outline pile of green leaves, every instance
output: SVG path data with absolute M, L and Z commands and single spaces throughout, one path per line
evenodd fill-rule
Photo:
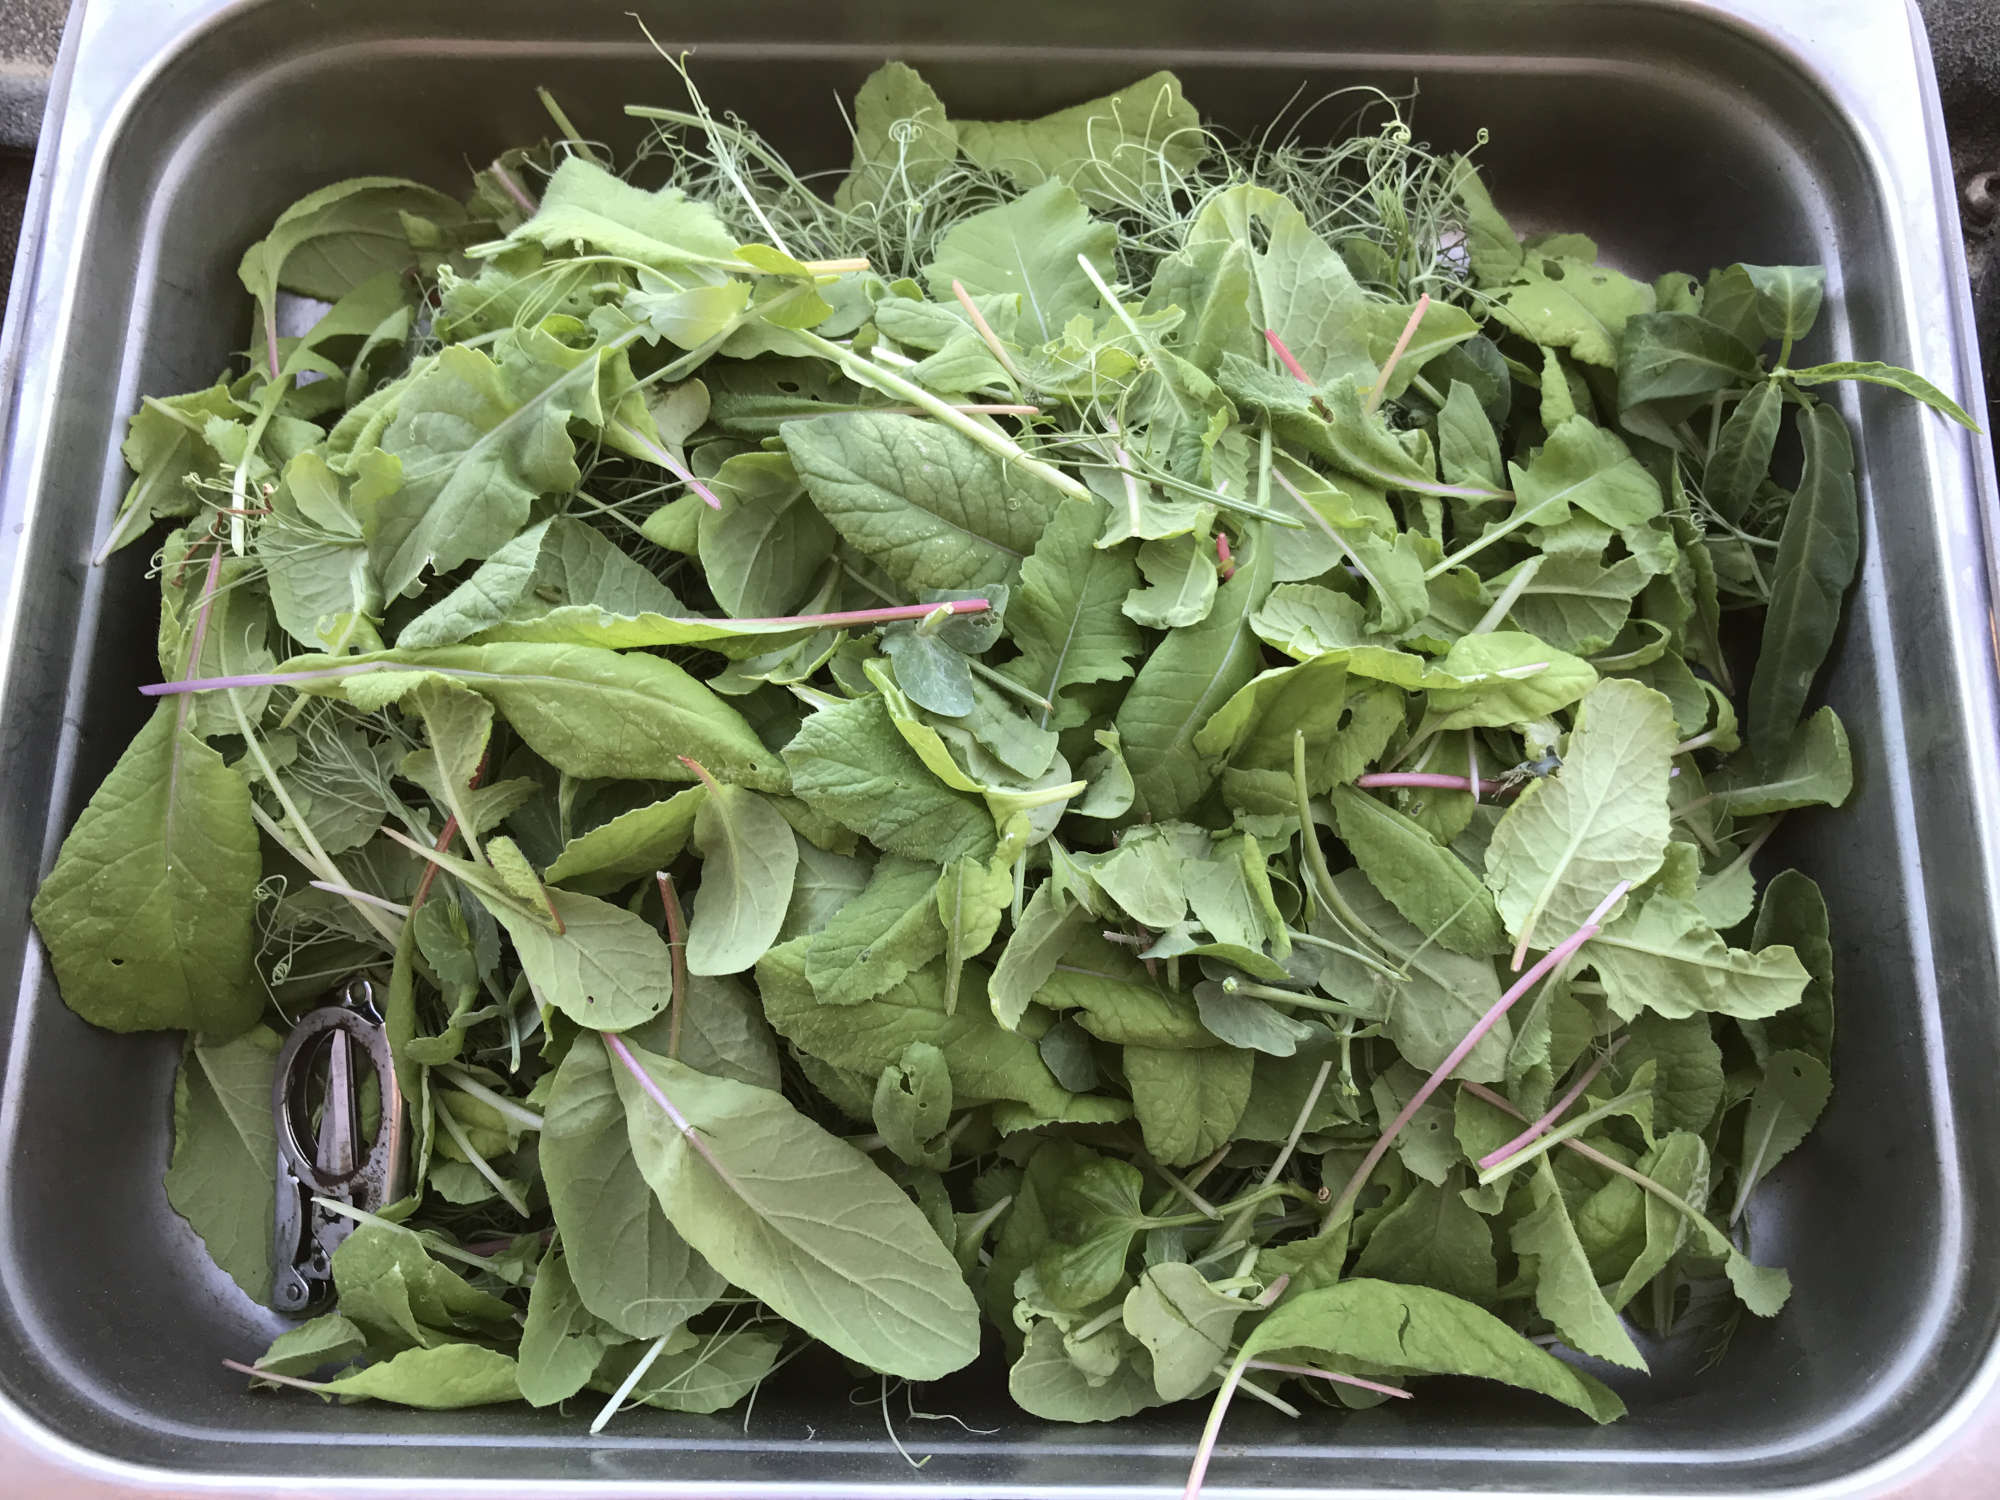
M 396 178 L 343 181 L 295 204 L 242 259 L 253 329 L 242 367 L 202 391 L 146 400 L 125 446 L 136 475 L 108 548 L 174 522 L 160 553 L 159 705 L 79 818 L 34 906 L 66 1003 L 102 1027 L 186 1030 L 168 1196 L 252 1298 L 270 1286 L 273 1064 L 283 1029 L 347 973 L 376 973 L 416 1145 L 410 1196 L 358 1226 L 333 1259 L 339 1307 L 278 1338 L 255 1372 L 324 1393 L 438 1407 L 604 1394 L 685 1412 L 725 1408 L 809 1344 L 883 1377 L 930 1381 L 991 1350 L 1027 1412 L 1088 1422 L 1229 1388 L 1363 1406 L 1430 1372 L 1509 1381 L 1608 1421 L 1620 1398 L 1546 1345 L 1643 1370 L 1634 1336 L 1779 1312 L 1788 1281 L 1744 1252 L 1745 1204 L 1825 1104 L 1833 1023 L 1826 909 L 1811 879 L 1752 863 L 1780 815 L 1848 796 L 1847 736 L 1812 699 L 1860 535 L 1850 436 L 1821 385 L 1874 379 L 1964 416 L 1914 375 L 1873 365 L 1790 366 L 1822 297 L 1816 268 L 1744 266 L 1636 282 L 1575 233 L 1518 239 L 1466 161 L 1428 157 L 1399 128 L 1333 148 L 1228 149 L 1206 132 L 1169 74 L 1035 122 L 958 122 L 910 69 L 887 66 L 854 102 L 854 167 L 823 200 L 741 125 L 665 110 L 630 182 L 578 139 L 503 156 L 463 200 Z M 1565 960 L 1523 987 L 1523 963 L 1564 945 Z

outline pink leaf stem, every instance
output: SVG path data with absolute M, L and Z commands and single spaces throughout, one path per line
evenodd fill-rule
M 1543 1115 L 1513 1139 L 1478 1160 L 1477 1166 L 1483 1171 L 1529 1145 L 1549 1130 L 1560 1117 L 1580 1098 L 1611 1058 L 1630 1037 L 1620 1037 L 1609 1049 L 1595 1060 L 1572 1087 Z
M 1602 919 L 1630 888 L 1631 882 L 1622 880 L 1591 914 L 1582 927 L 1554 947 L 1523 974 L 1480 1019 L 1415 1092 L 1374 1145 L 1329 1208 L 1324 1221 L 1329 1226 L 1351 1205 L 1377 1164 L 1423 1104 L 1456 1069 L 1508 1010 L 1547 974 L 1559 966 L 1599 932 Z

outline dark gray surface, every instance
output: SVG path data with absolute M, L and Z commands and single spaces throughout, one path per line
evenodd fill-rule
M 387 170 L 463 188 L 465 164 L 546 129 L 531 90 L 550 84 L 591 134 L 627 135 L 619 103 L 671 96 L 671 74 L 634 33 L 622 0 L 563 7 L 503 0 L 472 11 L 435 0 L 239 4 L 202 32 L 164 44 L 135 1 L 86 33 L 69 127 L 103 170 L 59 173 L 4 485 L 9 634 L 0 658 L 0 724 L 9 725 L 0 847 L 0 965 L 18 965 L 0 1132 L 0 1394 L 29 1420 L 86 1450 L 185 1477 L 295 1475 L 321 1488 L 437 1478 L 500 1496 L 516 1481 L 624 1480 L 858 1491 L 1053 1493 L 1081 1485 L 1178 1487 L 1196 1420 L 1184 1409 L 1091 1429 L 1043 1427 L 1012 1409 L 987 1366 L 922 1398 L 993 1433 L 925 1428 L 926 1470 L 905 1468 L 839 1368 L 802 1361 L 760 1393 L 753 1423 L 636 1413 L 593 1441 L 574 1420 L 508 1408 L 434 1415 L 246 1396 L 218 1360 L 255 1352 L 275 1324 L 217 1273 L 161 1196 L 175 1043 L 94 1032 L 60 1006 L 22 922 L 27 893 L 72 817 L 140 719 L 155 605 L 140 547 L 87 566 L 125 480 L 115 446 L 137 394 L 204 384 L 247 332 L 235 257 L 285 203 L 329 178 Z M 1700 1375 L 1697 1348 L 1660 1350 L 1654 1380 L 1618 1376 L 1633 1418 L 1599 1430 L 1539 1401 L 1430 1384 L 1421 1402 L 1293 1425 L 1248 1408 L 1233 1415 L 1213 1482 L 1354 1493 L 1371 1487 L 1722 1495 L 1849 1480 L 1896 1455 L 1981 1380 L 2000 1325 L 2000 1262 L 1985 1254 L 2000 1217 L 2000 1091 L 1992 842 L 2000 773 L 1990 742 L 1994 686 L 1982 640 L 1993 485 L 1964 440 L 1913 405 L 1872 390 L 1841 393 L 1857 429 L 1869 518 L 1863 574 L 1828 686 L 1854 737 L 1860 784 L 1849 810 L 1791 818 L 1769 854 L 1826 882 L 1844 1007 L 1833 1108 L 1759 1201 L 1751 1249 L 1793 1270 L 1794 1309 L 1744 1330 L 1720 1367 Z M 1164 0 L 1146 7 L 1146 55 L 1129 53 L 1132 11 L 1049 0 L 947 10 L 928 0 L 829 8 L 820 0 L 647 8 L 664 45 L 694 44 L 710 102 L 743 111 L 809 167 L 845 156 L 835 100 L 889 53 L 917 62 L 964 113 L 1033 113 L 1169 65 L 1225 124 L 1261 123 L 1295 83 L 1423 82 L 1423 130 L 1443 146 L 1498 126 L 1486 156 L 1498 196 L 1524 227 L 1562 225 L 1601 234 L 1608 254 L 1641 274 L 1733 260 L 1828 262 L 1834 277 L 1810 358 L 1866 354 L 1921 366 L 1955 387 L 1968 373 L 1921 92 L 1894 4 L 1822 0 L 1806 52 L 1853 34 L 1843 90 L 1694 7 L 1626 3 L 1319 5 Z M 156 68 L 125 114 L 108 113 L 128 81 Z

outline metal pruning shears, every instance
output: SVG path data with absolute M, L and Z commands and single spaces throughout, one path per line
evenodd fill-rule
M 332 1295 L 331 1257 L 356 1222 L 312 1201 L 316 1197 L 340 1201 L 372 1213 L 401 1197 L 407 1108 L 395 1082 L 392 1056 L 371 982 L 358 976 L 343 985 L 332 1003 L 309 1012 L 293 1027 L 278 1056 L 271 1100 L 277 1141 L 273 1303 L 279 1311 L 299 1316 L 315 1310 Z M 364 1119 L 364 1087 L 371 1070 L 379 1088 L 380 1116 L 371 1138 Z

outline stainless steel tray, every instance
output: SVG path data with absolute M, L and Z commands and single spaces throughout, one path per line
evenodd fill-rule
M 62 1008 L 26 924 L 27 899 L 72 816 L 140 720 L 155 604 L 138 555 L 87 565 L 125 480 L 116 447 L 138 394 L 203 385 L 245 332 L 238 253 L 294 195 L 343 174 L 392 170 L 455 186 L 499 147 L 544 132 L 532 88 L 551 85 L 588 131 L 628 135 L 617 106 L 671 93 L 673 80 L 616 0 L 555 6 L 520 0 L 90 0 L 66 43 L 0 363 L 6 403 L 0 622 L 0 965 L 17 972 L 0 1103 L 0 1490 L 11 1494 L 288 1493 L 1131 1494 L 1177 1490 L 1197 1423 L 1184 1411 L 1082 1430 L 1038 1425 L 1011 1408 L 990 1374 L 926 1392 L 925 1403 L 993 1432 L 919 1423 L 905 1438 L 932 1463 L 908 1469 L 835 1368 L 773 1382 L 744 1419 L 633 1414 L 594 1440 L 577 1423 L 510 1408 L 435 1415 L 247 1395 L 217 1361 L 259 1349 L 273 1321 L 215 1273 L 161 1194 L 175 1041 L 96 1034 Z M 1847 811 L 1792 818 L 1773 857 L 1802 864 L 1827 886 L 1843 1007 L 1833 1109 L 1759 1204 L 1757 1254 L 1790 1265 L 1797 1292 L 1776 1323 L 1744 1328 L 1721 1366 L 1704 1374 L 1669 1358 L 1653 1381 L 1625 1382 L 1632 1418 L 1596 1431 L 1551 1408 L 1464 1388 L 1389 1410 L 1289 1424 L 1253 1409 L 1234 1413 L 1209 1494 L 2000 1495 L 2000 1224 L 1999 782 L 1992 624 L 1995 484 L 1986 446 L 1884 392 L 1849 392 L 1869 517 L 1863 571 L 1828 690 L 1854 735 L 1860 786 Z M 914 61 L 965 112 L 1027 114 L 1171 66 L 1205 110 L 1244 127 L 1264 121 L 1298 85 L 1420 82 L 1419 129 L 1446 146 L 1489 126 L 1492 181 L 1516 223 L 1583 229 L 1644 275 L 1736 259 L 1828 262 L 1830 299 L 1813 357 L 1870 355 L 1921 368 L 1961 395 L 1980 390 L 1947 166 L 1922 31 L 1900 0 L 1469 0 L 950 4 L 671 1 L 645 7 L 666 46 L 694 45 L 702 86 L 813 165 L 845 157 L 836 99 L 889 54 Z

